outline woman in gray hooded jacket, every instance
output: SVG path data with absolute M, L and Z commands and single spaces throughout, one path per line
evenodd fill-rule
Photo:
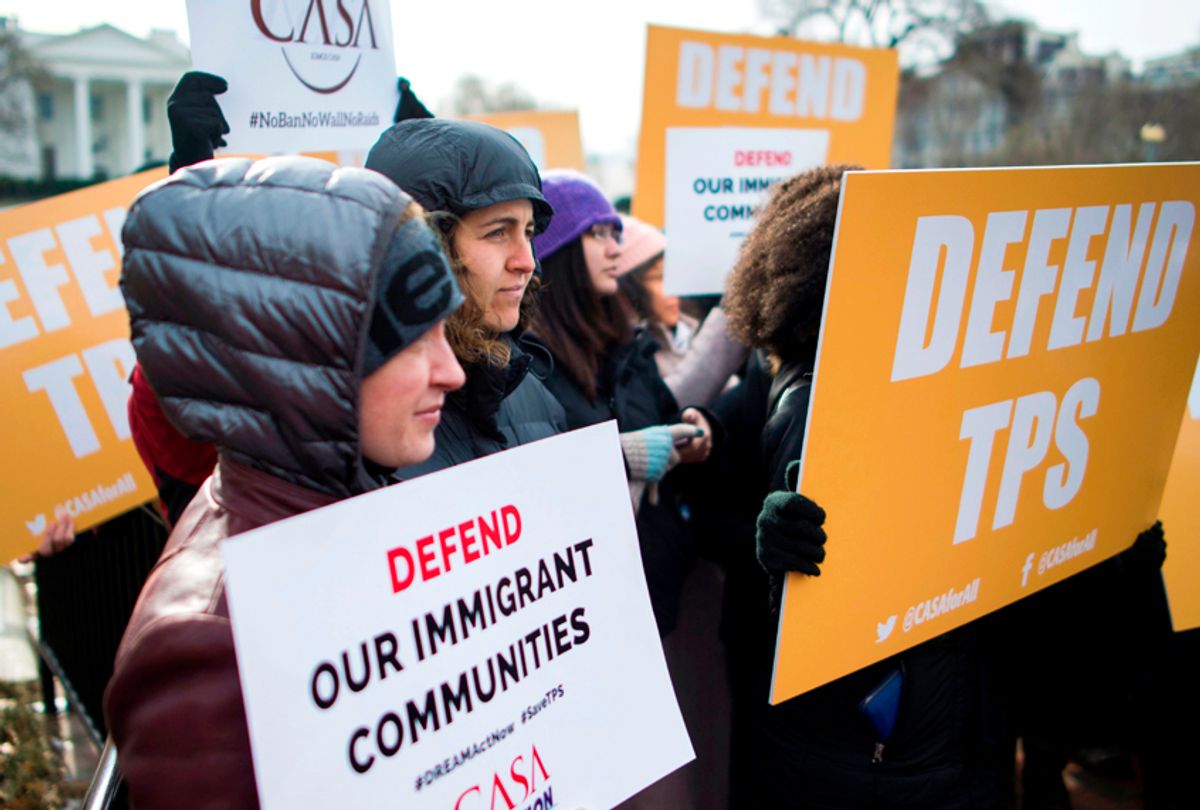
M 121 285 L 131 319 L 132 339 L 139 363 L 171 422 L 188 438 L 217 445 L 218 466 L 181 516 L 139 599 L 118 652 L 104 708 L 135 808 L 163 808 L 254 808 L 258 803 L 218 547 L 223 538 L 386 485 L 390 469 L 423 461 L 431 452 L 445 396 L 463 384 L 464 376 L 446 340 L 442 323 L 463 299 L 437 241 L 409 195 L 375 173 L 307 158 L 272 158 L 254 163 L 241 159 L 211 161 L 180 171 L 142 193 L 132 206 L 122 233 L 125 248 Z

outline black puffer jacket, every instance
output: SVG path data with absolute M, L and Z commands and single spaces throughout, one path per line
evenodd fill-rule
M 638 328 L 630 341 L 614 350 L 604 359 L 597 388 L 597 398 L 593 400 L 560 368 L 556 369 L 551 352 L 532 335 L 525 340 L 542 350 L 535 353 L 534 368 L 565 411 L 569 429 L 576 429 L 612 419 L 617 419 L 619 431 L 626 432 L 666 423 L 679 421 L 679 407 L 673 395 L 660 376 L 654 358 L 658 345 L 645 329 Z
M 734 791 L 747 804 L 809 808 L 999 808 L 1007 742 L 1002 727 L 1003 704 L 992 678 L 995 668 L 983 638 L 993 632 L 985 619 L 963 627 L 773 707 L 767 704 L 777 621 L 770 608 L 768 579 L 754 558 L 754 519 L 768 491 L 783 489 L 787 463 L 801 456 L 810 391 L 812 362 L 785 365 L 772 377 L 761 354 L 753 358 L 743 383 L 720 400 L 715 408 L 729 436 L 724 446 L 735 452 L 752 446 L 758 453 L 742 453 L 731 466 L 728 454 L 723 458 L 725 480 L 738 482 L 739 491 L 723 503 L 739 504 L 746 514 L 710 520 L 706 512 L 698 523 L 736 529 L 724 538 L 731 548 L 725 625 L 735 702 Z M 893 669 L 903 668 L 905 685 L 897 726 L 884 748 L 881 762 L 872 762 L 876 740 L 872 728 L 856 708 L 859 702 Z M 829 538 L 828 554 L 837 555 L 837 537 Z
M 547 390 L 536 374 L 531 371 L 532 357 L 524 351 L 519 343 L 509 340 L 512 354 L 509 366 L 502 368 L 484 365 L 466 365 L 467 381 L 463 387 L 447 396 L 441 422 L 436 431 L 436 449 L 425 463 L 396 471 L 395 476 L 402 480 L 413 478 L 533 441 L 556 435 L 567 430 L 566 416 L 561 405 Z

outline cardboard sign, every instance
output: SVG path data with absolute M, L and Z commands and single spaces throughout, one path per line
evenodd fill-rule
M 675 295 L 720 293 L 740 247 L 769 188 L 779 180 L 822 163 L 852 163 L 871 168 L 888 167 L 899 77 L 896 52 L 746 35 L 732 35 L 650 26 L 648 30 L 644 98 L 633 212 L 639 218 L 664 227 L 670 240 L 665 259 L 665 292 Z
M 341 0 L 337 4 L 297 0 L 187 0 L 193 67 L 225 77 L 230 88 L 217 99 L 232 131 L 225 137 L 230 151 L 280 153 L 314 150 L 369 148 L 390 123 L 398 100 L 389 0 Z
M 486 114 L 469 117 L 505 130 L 519 140 L 528 152 L 539 170 L 566 168 L 585 171 L 585 163 L 577 111 L 551 111 L 535 110 Z
M 1200 164 L 847 174 L 843 187 L 805 440 L 801 489 L 827 510 L 828 556 L 819 579 L 793 575 L 786 584 L 771 700 L 779 702 L 937 635 L 1052 584 L 1129 546 L 1156 518 L 1200 342 L 1200 258 L 1194 216 L 1200 196 Z
M 1167 588 L 1173 624 L 1177 632 L 1200 627 L 1200 517 L 1200 508 L 1196 501 L 1200 488 L 1200 360 L 1198 362 L 1159 512 L 1169 549 L 1163 571 Z
M 240 535 L 223 544 L 232 622 L 260 798 L 264 807 L 381 807 L 483 809 L 494 807 L 611 807 L 693 757 L 671 687 L 647 594 L 622 460 L 613 422 L 504 452 Z
M 4 443 L 7 461 L 0 473 L 4 495 L 0 513 L 0 557 L 4 562 L 37 546 L 37 538 L 50 520 L 69 514 L 80 531 L 156 497 L 154 487 L 131 441 L 126 408 L 134 356 L 129 340 L 129 324 L 118 282 L 122 251 L 120 233 L 128 205 L 143 188 L 167 174 L 160 168 L 0 212 L 0 401 L 5 402 Z

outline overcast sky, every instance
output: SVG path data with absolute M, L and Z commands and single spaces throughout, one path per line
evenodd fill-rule
M 606 3 L 584 3 L 577 0 L 391 0 L 399 72 L 411 79 L 414 88 L 436 113 L 459 75 L 472 72 L 495 82 L 513 81 L 533 95 L 541 106 L 580 109 L 585 149 L 590 152 L 633 151 L 640 119 L 646 23 L 734 32 L 771 34 L 771 24 L 759 16 L 757 0 L 610 0 Z M 1053 31 L 1078 31 L 1084 52 L 1103 53 L 1118 49 L 1139 67 L 1142 60 L 1200 44 L 1200 3 L 1195 0 L 994 0 L 994 6 Z M 153 27 L 173 29 L 187 41 L 187 21 L 184 0 L 0 0 L 0 13 L 16 14 L 23 29 L 64 33 L 104 22 L 143 36 Z

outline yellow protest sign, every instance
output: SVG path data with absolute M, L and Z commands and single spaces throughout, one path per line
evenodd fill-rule
M 1167 559 L 1163 569 L 1174 628 L 1177 632 L 1200 627 L 1200 508 L 1196 501 L 1200 488 L 1200 361 L 1198 361 L 1182 424 L 1171 464 L 1159 514 L 1163 521 L 1168 547 Z
M 875 169 L 889 166 L 899 73 L 896 51 L 807 42 L 783 37 L 768 38 L 649 26 L 647 36 L 646 69 L 633 215 L 665 228 L 670 240 L 664 272 L 667 290 L 674 294 L 719 293 L 766 190 L 777 180 L 823 163 L 852 163 Z
M 1069 576 L 1129 546 L 1155 520 L 1200 344 L 1200 257 L 1193 232 L 1200 193 L 1200 164 L 1173 165 L 852 173 L 845 178 L 809 412 L 800 489 L 827 509 L 828 555 L 821 578 L 793 575 L 786 584 L 771 700 L 779 702 L 940 634 Z
M 584 172 L 585 166 L 578 112 L 573 110 L 567 111 L 534 110 L 484 114 L 469 117 L 507 131 L 523 144 L 540 171 L 557 168 L 569 168 Z
M 120 232 L 128 205 L 142 188 L 167 174 L 160 168 L 23 206 L 0 213 L 0 399 L 4 404 L 3 432 L 6 461 L 0 474 L 4 496 L 0 514 L 0 557 L 4 562 L 34 547 L 45 523 L 65 513 L 73 516 L 78 530 L 92 526 L 155 497 L 155 489 L 132 443 L 127 417 L 128 378 L 136 359 L 129 341 L 129 322 L 118 286 L 121 258 Z

